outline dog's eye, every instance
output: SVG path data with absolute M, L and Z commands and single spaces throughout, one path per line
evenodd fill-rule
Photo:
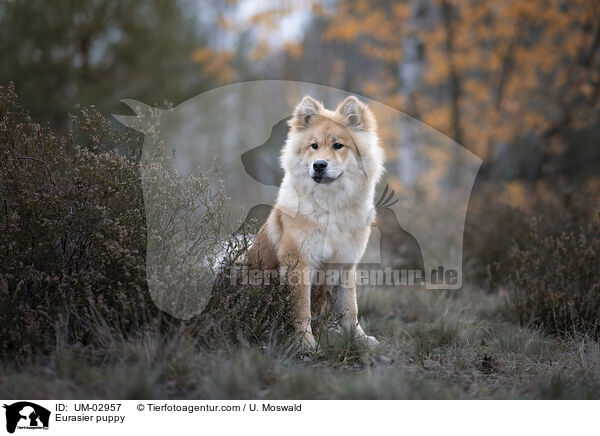
M 318 145 L 317 143 L 313 143 L 312 142 L 311 147 L 316 150 L 317 148 L 318 150 Z
M 334 143 L 333 146 L 334 149 L 337 150 L 338 150 L 344 147 L 344 144 L 338 143 Z

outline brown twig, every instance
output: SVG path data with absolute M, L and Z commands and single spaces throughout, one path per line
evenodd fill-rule
M 36 158 L 23 156 L 19 156 L 16 158 L 23 160 L 30 160 L 38 162 L 42 164 L 45 168 L 52 183 L 55 184 L 55 183 L 52 176 L 48 166 L 43 160 Z

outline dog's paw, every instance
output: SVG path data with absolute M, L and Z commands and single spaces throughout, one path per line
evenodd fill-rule
M 300 338 L 300 345 L 303 352 L 311 352 L 316 350 L 317 348 L 317 343 L 312 333 L 303 333 Z
M 371 336 L 364 335 L 364 336 L 359 337 L 359 341 L 371 351 L 375 349 L 379 346 L 379 342 L 375 337 Z

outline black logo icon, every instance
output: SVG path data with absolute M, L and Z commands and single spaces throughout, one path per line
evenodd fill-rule
M 2 406 L 6 409 L 6 428 L 9 433 L 14 433 L 16 428 L 23 429 L 48 429 L 50 416 L 51 412 L 48 410 L 34 403 L 24 401 Z

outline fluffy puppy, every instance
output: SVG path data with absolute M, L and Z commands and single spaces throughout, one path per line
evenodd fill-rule
M 289 121 L 290 128 L 280 159 L 285 174 L 279 192 L 277 203 L 259 232 L 249 252 L 249 264 L 265 269 L 279 269 L 281 276 L 289 278 L 296 307 L 294 325 L 304 348 L 316 348 L 316 342 L 311 329 L 311 314 L 330 308 L 340 315 L 340 324 L 370 346 L 378 345 L 376 338 L 366 335 L 359 324 L 355 282 L 355 268 L 366 247 L 375 215 L 374 201 L 375 187 L 383 172 L 384 154 L 379 142 L 375 118 L 369 107 L 354 97 L 345 98 L 334 111 L 325 109 L 321 103 L 306 95 L 296 107 Z

